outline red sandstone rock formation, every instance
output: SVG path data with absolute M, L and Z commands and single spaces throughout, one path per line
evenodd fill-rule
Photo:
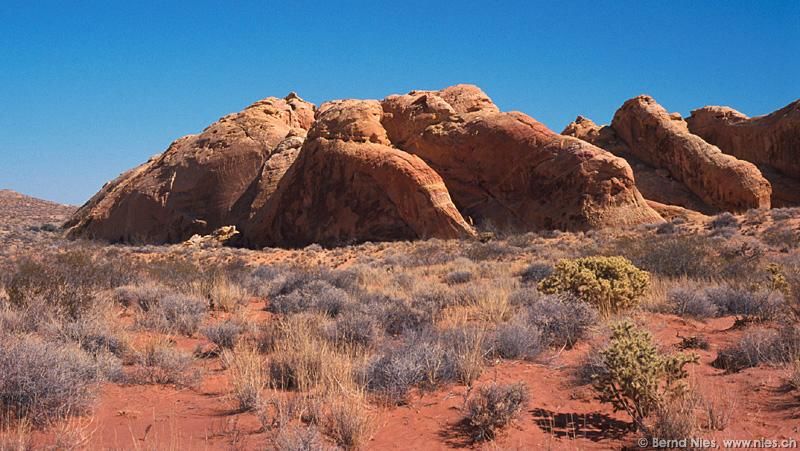
M 580 115 L 562 131 L 563 135 L 572 136 L 583 140 L 602 148 L 627 161 L 633 170 L 637 188 L 649 203 L 662 217 L 666 217 L 660 208 L 654 207 L 654 203 L 658 205 L 672 205 L 709 214 L 715 213 L 720 210 L 707 204 L 689 189 L 680 181 L 671 176 L 668 170 L 651 166 L 632 154 L 628 148 L 619 138 L 610 126 L 599 126 L 589 119 Z
M 304 136 L 313 121 L 314 106 L 291 93 L 286 99 L 268 98 L 255 103 L 241 112 L 224 117 L 198 134 L 178 139 L 163 153 L 109 183 L 77 212 L 65 226 L 70 236 L 96 238 L 117 242 L 173 243 L 184 241 L 195 234 L 206 235 L 225 225 L 241 225 L 249 218 L 252 201 L 263 204 L 270 193 L 257 185 L 272 187 L 292 161 L 281 153 L 276 154 L 278 160 L 272 161 L 273 151 L 292 136 Z
M 731 108 L 719 106 L 708 106 L 693 111 L 687 122 L 690 131 L 717 146 L 726 153 L 758 165 L 773 185 L 773 203 L 777 206 L 798 205 L 800 194 L 797 190 L 800 177 L 800 99 L 783 108 L 765 116 L 751 118 Z
M 378 101 L 343 100 L 326 103 L 320 109 L 317 119 L 296 161 L 280 182 L 272 199 L 254 218 L 245 230 L 246 244 L 258 247 L 267 245 L 297 247 L 313 243 L 332 245 L 369 240 L 374 241 L 436 237 L 441 238 L 462 238 L 475 234 L 452 203 L 448 191 L 438 174 L 419 158 L 392 147 L 380 121 L 383 113 Z
M 770 208 L 771 186 L 755 165 L 725 154 L 717 147 L 690 133 L 686 124 L 677 114 L 670 114 L 649 96 L 639 96 L 625 102 L 615 115 L 611 127 L 621 142 L 625 144 L 631 154 L 654 167 L 667 169 L 674 179 L 679 180 L 706 203 L 716 208 L 731 211 L 740 211 L 752 208 Z
M 385 113 L 383 123 L 390 139 L 395 146 L 420 157 L 441 175 L 456 205 L 462 213 L 478 222 L 489 223 L 497 227 L 515 230 L 560 229 L 576 230 L 660 221 L 660 217 L 645 202 L 635 187 L 631 169 L 625 161 L 581 140 L 558 135 L 528 116 L 518 112 L 502 113 L 478 87 L 459 85 L 439 91 L 414 91 L 406 95 L 390 96 L 382 102 Z
M 370 240 L 473 237 L 472 221 L 518 231 L 554 228 L 576 230 L 662 221 L 637 191 L 630 166 L 622 159 L 581 140 L 559 135 L 520 112 L 502 113 L 479 88 L 462 84 L 439 91 L 418 91 L 377 101 L 344 100 L 325 103 L 315 115 L 313 106 L 292 95 L 284 99 L 269 98 L 219 121 L 198 135 L 183 138 L 173 143 L 167 151 L 105 186 L 67 225 L 71 236 L 95 237 L 113 241 L 178 242 L 196 234 L 207 235 L 222 226 L 231 225 L 242 231 L 241 242 L 250 246 L 302 246 L 313 243 L 332 245 Z

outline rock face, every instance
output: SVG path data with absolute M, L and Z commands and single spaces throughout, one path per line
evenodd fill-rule
M 751 118 L 729 107 L 709 106 L 694 110 L 687 121 L 690 131 L 722 149 L 724 152 L 759 165 L 765 164 L 786 175 L 800 179 L 800 99 L 768 115 Z
M 240 233 L 235 226 L 224 226 L 211 233 L 210 235 L 194 235 L 182 243 L 184 246 L 191 247 L 199 247 L 203 248 L 216 247 L 220 247 L 232 242 Z
M 197 135 L 186 136 L 173 142 L 166 151 L 109 183 L 77 212 L 65 226 L 69 236 L 99 238 L 115 242 L 175 243 L 183 241 L 196 234 L 206 235 L 223 226 L 235 225 L 240 228 L 249 218 L 252 206 L 265 203 L 277 183 L 294 158 L 297 138 L 305 135 L 313 122 L 314 106 L 291 93 L 284 99 L 271 97 L 255 103 L 241 112 L 224 117 Z
M 67 225 L 69 235 L 127 242 L 171 243 L 209 234 L 223 226 L 235 226 L 241 233 L 238 243 L 253 247 L 273 246 L 298 247 L 313 243 L 333 245 L 364 241 L 428 238 L 462 238 L 476 235 L 473 223 L 514 231 L 545 229 L 584 230 L 597 227 L 657 222 L 662 220 L 637 191 L 629 163 L 585 141 L 557 134 L 520 112 L 503 112 L 475 86 L 459 85 L 439 91 L 418 91 L 377 100 L 342 100 L 325 103 L 318 109 L 292 94 L 284 99 L 268 98 L 214 124 L 200 134 L 179 139 L 167 151 L 109 183 L 74 215 Z
M 751 118 L 729 107 L 715 106 L 708 106 L 693 111 L 687 122 L 690 131 L 717 146 L 726 153 L 758 165 L 774 185 L 773 201 L 777 205 L 798 205 L 797 179 L 800 179 L 800 99 L 783 108 L 765 116 Z M 781 175 L 791 179 L 786 181 Z
M 575 120 L 562 131 L 563 135 L 572 136 L 584 140 L 604 149 L 625 160 L 629 163 L 633 170 L 637 188 L 648 201 L 649 205 L 655 209 L 661 216 L 666 218 L 660 206 L 665 205 L 676 206 L 708 214 L 714 213 L 720 210 L 707 204 L 680 181 L 671 176 L 670 172 L 663 168 L 654 167 L 638 158 L 631 153 L 626 144 L 621 141 L 614 130 L 609 126 L 599 126 L 589 119 L 579 115 Z M 654 204 L 659 206 L 657 209 Z
M 383 112 L 378 101 L 344 100 L 323 104 L 299 156 L 279 184 L 271 202 L 257 214 L 245 230 L 246 244 L 257 247 L 268 245 L 296 247 L 314 243 L 333 245 L 366 240 L 375 241 L 434 237 L 445 238 L 462 238 L 475 234 L 453 204 L 441 177 L 419 158 L 392 147 L 381 122 Z
M 676 179 L 680 181 L 706 203 L 721 210 L 740 211 L 752 208 L 770 208 L 771 186 L 755 165 L 725 154 L 717 147 L 690 133 L 686 123 L 676 114 L 670 114 L 649 96 L 639 96 L 625 102 L 615 115 L 611 127 L 618 137 L 626 146 L 631 154 L 653 167 L 666 169 Z
M 518 112 L 502 113 L 481 90 L 474 86 L 459 85 L 439 91 L 414 91 L 408 94 L 388 97 L 382 102 L 384 113 L 383 124 L 391 141 L 395 146 L 420 157 L 441 175 L 456 205 L 463 215 L 479 223 L 488 223 L 501 229 L 524 230 L 549 229 L 583 230 L 596 227 L 655 222 L 662 220 L 646 203 L 635 187 L 631 169 L 625 161 L 581 140 L 558 135 L 528 116 Z

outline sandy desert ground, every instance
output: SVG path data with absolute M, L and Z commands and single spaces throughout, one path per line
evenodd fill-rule
M 57 226 L 73 209 L 6 192 L 0 197 L 2 277 L 0 335 L 5 355 L 0 360 L 0 402 L 6 419 L 0 449 L 497 449 L 636 449 L 646 430 L 663 438 L 749 439 L 796 440 L 800 408 L 800 335 L 793 314 L 800 286 L 800 209 L 751 210 L 742 215 L 675 217 L 667 224 L 581 233 L 548 232 L 470 240 L 366 243 L 349 247 L 251 250 L 198 245 L 128 246 L 64 240 Z M 638 429 L 630 415 L 600 401 L 591 376 L 602 373 L 611 327 L 624 319 L 649 332 L 660 356 L 682 351 L 696 353 L 698 362 L 686 365 L 685 392 L 680 399 L 650 413 Z M 649 284 L 635 307 L 603 315 L 586 303 L 536 290 L 560 259 L 621 255 L 649 273 Z M 492 426 L 487 428 L 476 415 L 488 415 Z

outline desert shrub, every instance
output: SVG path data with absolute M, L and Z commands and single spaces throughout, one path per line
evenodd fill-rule
M 622 255 L 631 260 L 636 267 L 655 274 L 671 277 L 709 278 L 719 273 L 718 254 L 714 246 L 707 237 L 695 235 L 657 235 L 642 239 L 638 237 L 622 237 L 612 244 L 610 251 L 615 254 Z
M 362 312 L 356 311 L 347 311 L 337 317 L 333 323 L 329 324 L 325 331 L 326 337 L 332 342 L 337 344 L 352 345 L 357 345 L 366 348 L 372 347 L 380 340 L 381 334 L 380 326 L 375 318 Z
M 464 284 L 472 280 L 473 276 L 472 272 L 465 270 L 457 270 L 448 273 L 444 277 L 444 282 L 450 285 Z
M 795 320 L 800 319 L 800 254 L 796 255 L 792 255 L 782 258 L 780 262 L 781 273 L 786 284 L 785 297 L 787 311 Z
M 127 342 L 121 335 L 119 331 L 113 329 L 106 319 L 87 315 L 87 316 L 59 324 L 57 333 L 59 338 L 63 340 L 76 342 L 81 348 L 90 354 L 95 355 L 102 352 L 108 352 L 118 357 L 122 357 L 129 349 Z
M 477 318 L 486 322 L 497 323 L 507 320 L 513 312 L 512 305 L 509 298 L 515 287 L 516 282 L 512 279 L 500 278 L 496 278 L 490 281 L 479 284 L 471 284 L 459 289 L 460 304 L 469 307 Z
M 418 290 L 413 292 L 411 298 L 411 306 L 415 309 L 424 312 L 427 317 L 426 322 L 431 321 L 445 308 L 451 306 L 458 305 L 461 301 L 457 292 L 453 290 L 443 287 L 435 286 L 428 289 Z
M 249 411 L 255 409 L 260 403 L 262 398 L 261 392 L 267 386 L 266 373 L 266 367 L 256 347 L 243 346 L 234 351 L 227 349 L 223 352 L 223 359 L 226 367 L 230 369 L 233 398 L 237 400 L 240 411 Z
M 267 294 L 270 299 L 286 295 L 318 282 L 322 282 L 325 284 L 318 284 L 316 289 L 327 286 L 333 287 L 350 293 L 358 291 L 359 281 L 358 274 L 352 271 L 342 270 L 314 269 L 310 270 L 294 268 L 296 269 L 285 269 L 279 276 L 275 277 L 269 287 Z
M 672 234 L 676 232 L 676 226 L 674 222 L 663 222 L 665 223 L 661 223 L 656 226 L 656 233 L 659 234 Z
M 464 251 L 464 255 L 472 261 L 498 260 L 518 253 L 520 249 L 510 246 L 503 242 L 491 241 L 487 243 L 475 242 L 467 247 Z
M 490 336 L 491 348 L 492 354 L 505 359 L 521 359 L 530 360 L 535 358 L 545 350 L 547 345 L 543 339 L 541 330 L 522 321 L 514 321 L 516 322 L 503 323 L 497 326 Z
M 516 234 L 512 234 L 507 236 L 506 240 L 509 245 L 512 246 L 523 249 L 529 246 L 539 236 L 534 232 L 526 232 L 528 233 Z
M 540 282 L 538 286 L 540 291 L 547 293 L 570 293 L 594 306 L 604 314 L 608 314 L 626 310 L 637 305 L 640 297 L 644 294 L 649 282 L 649 274 L 637 268 L 627 259 L 623 257 L 587 257 L 573 260 L 562 260 L 557 263 L 553 274 Z
M 368 391 L 378 396 L 380 400 L 388 404 L 403 404 L 407 402 L 409 390 L 414 387 L 432 388 L 441 382 L 455 379 L 454 363 L 448 351 L 439 341 L 437 337 L 429 333 L 414 335 L 408 338 L 402 346 L 385 349 L 369 362 L 361 372 L 360 377 Z
M 717 307 L 719 315 L 733 315 L 753 317 L 762 320 L 769 320 L 774 318 L 784 311 L 785 301 L 783 295 L 777 291 L 764 289 L 754 292 L 725 285 L 706 289 L 704 294 L 708 301 Z
M 347 306 L 352 305 L 354 301 L 349 293 L 323 280 L 314 280 L 304 285 L 295 287 L 285 293 L 281 290 L 269 300 L 268 310 L 274 313 L 287 314 L 306 312 L 316 312 L 325 314 L 329 316 L 335 316 L 342 312 Z
M 367 303 L 376 310 L 375 314 L 377 315 L 384 330 L 387 334 L 396 336 L 411 331 L 420 331 L 428 327 L 432 320 L 431 314 L 412 306 L 405 300 L 388 296 L 382 296 L 373 296 Z
M 493 384 L 488 386 L 481 387 L 477 394 L 467 401 L 465 421 L 471 432 L 473 440 L 480 441 L 494 439 L 499 431 L 507 427 L 524 408 L 529 399 L 527 386 L 523 383 L 504 385 Z
M 737 281 L 742 284 L 759 282 L 764 274 L 762 266 L 762 259 L 766 251 L 759 241 L 752 237 L 744 237 L 740 239 L 730 242 L 725 241 L 721 242 L 717 241 L 714 243 L 717 250 L 717 257 L 714 263 L 716 267 L 717 271 L 716 277 L 731 280 Z
M 354 355 L 346 346 L 338 348 L 330 344 L 324 337 L 324 323 L 329 320 L 318 315 L 292 315 L 279 321 L 273 334 L 273 341 L 269 363 L 269 372 L 270 382 L 273 387 L 304 392 L 317 389 L 326 390 L 338 389 L 352 382 L 355 363 L 353 363 Z
M 33 440 L 32 426 L 28 420 L 11 421 L 3 419 L 7 421 L 0 421 L 0 451 L 35 451 Z
M 735 372 L 764 363 L 778 365 L 792 362 L 800 358 L 800 330 L 795 326 L 786 326 L 779 331 L 768 329 L 756 329 L 747 331 L 736 343 L 720 350 L 716 359 L 712 363 L 715 367 L 724 369 L 730 372 Z
M 535 284 L 548 277 L 553 273 L 553 267 L 547 263 L 535 262 L 526 267 L 520 274 L 520 277 L 523 284 Z
M 360 396 L 348 395 L 338 395 L 328 401 L 328 411 L 323 420 L 323 425 L 327 435 L 333 438 L 336 444 L 347 450 L 361 449 L 371 437 L 374 426 L 374 419 L 368 410 L 368 406 Z
M 171 293 L 160 299 L 157 305 L 151 307 L 137 318 L 137 323 L 146 328 L 166 333 L 177 332 L 189 336 L 197 332 L 201 323 L 207 314 L 207 302 L 203 299 L 195 296 L 175 293 Z
M 333 451 L 333 447 L 326 445 L 324 437 L 317 427 L 313 426 L 306 426 L 304 427 L 289 425 L 280 428 L 275 438 L 274 443 L 276 451 Z
M 444 348 L 450 353 L 452 360 L 452 371 L 459 382 L 469 385 L 481 375 L 485 365 L 487 335 L 485 329 L 474 325 L 462 325 L 457 327 L 446 330 L 441 333 L 440 342 Z
M 179 386 L 191 386 L 198 381 L 199 374 L 191 368 L 194 359 L 190 353 L 179 350 L 165 342 L 159 341 L 152 341 L 147 343 L 144 349 L 135 355 L 135 365 L 129 378 L 130 383 L 141 384 L 173 384 Z
M 763 232 L 761 239 L 770 246 L 788 250 L 797 248 L 800 244 L 800 232 L 794 229 L 774 225 Z
M 790 365 L 787 381 L 788 384 L 791 389 L 796 390 L 800 389 L 800 360 L 796 360 Z
M 386 258 L 385 263 L 393 266 L 395 265 L 405 267 L 433 266 L 447 263 L 459 258 L 459 254 L 448 249 L 445 241 L 434 239 L 430 239 L 425 241 L 419 241 L 413 242 L 410 252 L 399 255 L 393 255 Z
M 2 338 L 2 334 L 9 333 L 7 334 L 26 332 L 31 332 L 37 329 L 36 324 L 28 324 L 27 318 L 20 314 L 20 312 L 14 309 L 4 307 L 0 307 L 0 339 Z
M 37 260 L 25 259 L 18 263 L 6 287 L 8 298 L 12 305 L 23 307 L 33 299 L 45 299 L 49 308 L 56 310 L 61 314 L 76 318 L 92 306 L 96 292 L 121 285 L 130 280 L 130 273 L 122 268 L 120 264 L 112 261 L 101 261 L 94 255 L 86 251 L 72 251 L 63 253 L 45 256 Z
M 531 288 L 525 287 L 526 288 L 521 288 L 514 291 L 509 295 L 508 300 L 509 304 L 519 307 L 531 305 L 538 302 L 543 295 L 535 288 Z
M 639 428 L 646 429 L 644 421 L 654 410 L 664 405 L 665 401 L 681 394 L 685 386 L 679 381 L 687 376 L 685 365 L 689 363 L 697 363 L 698 359 L 696 355 L 675 354 L 671 355 L 663 355 L 658 352 L 649 333 L 639 329 L 632 322 L 626 321 L 612 326 L 612 334 L 609 344 L 601 353 L 603 357 L 605 370 L 596 376 L 593 385 L 601 402 L 610 403 L 616 411 L 624 411 L 629 414 Z
M 678 287 L 669 291 L 667 297 L 670 307 L 671 312 L 679 316 L 684 316 L 701 319 L 704 319 L 716 316 L 719 310 L 717 305 L 706 296 L 703 292 L 696 289 Z
M 699 400 L 690 392 L 685 393 L 681 393 L 670 399 L 668 399 L 656 406 L 651 416 L 647 422 L 647 430 L 650 436 L 656 439 L 662 440 L 679 440 L 691 437 L 699 430 L 698 420 L 695 411 Z
M 583 357 L 575 369 L 573 375 L 573 380 L 576 385 L 584 385 L 592 383 L 599 377 L 607 372 L 605 361 L 601 351 L 606 347 L 607 343 L 593 343 L 589 350 Z
M 791 208 L 774 208 L 769 210 L 770 215 L 774 221 L 779 221 L 793 218 L 797 213 L 797 209 Z
M 233 349 L 239 341 L 240 337 L 246 330 L 246 325 L 239 321 L 229 319 L 225 321 L 204 327 L 201 331 L 207 338 L 221 349 Z
M 163 286 L 150 283 L 145 284 L 127 285 L 119 287 L 114 290 L 114 297 L 117 302 L 125 307 L 137 306 L 144 311 L 148 311 L 152 307 L 158 305 L 159 301 L 168 295 L 173 294 L 172 289 Z
M 243 286 L 224 274 L 217 273 L 203 279 L 197 285 L 199 293 L 208 300 L 209 307 L 214 310 L 219 310 L 227 312 L 232 312 L 248 301 L 249 293 Z
M 203 277 L 203 273 L 199 267 L 189 259 L 175 256 L 166 258 L 151 260 L 141 265 L 140 269 L 144 276 L 144 280 L 152 280 L 155 284 L 165 286 L 182 291 L 189 288 Z
M 729 212 L 724 212 L 717 215 L 710 221 L 709 225 L 712 229 L 731 228 L 737 228 L 739 225 L 738 219 L 734 215 Z
M 546 346 L 571 347 L 580 339 L 584 337 L 592 325 L 596 324 L 598 315 L 596 310 L 588 304 L 580 301 L 567 293 L 566 295 L 551 295 L 541 296 L 535 301 L 529 304 L 526 311 L 526 321 L 529 326 L 541 331 L 541 340 Z
M 691 349 L 696 349 L 707 350 L 710 348 L 710 344 L 708 340 L 705 336 L 701 335 L 694 335 L 687 337 L 681 337 L 681 341 L 678 345 L 678 348 L 682 350 Z
M 76 346 L 50 343 L 31 337 L 7 338 L 0 348 L 0 416 L 10 416 L 27 419 L 38 425 L 70 415 L 79 415 L 87 411 L 95 395 L 97 385 L 103 378 L 94 360 L 88 355 Z
M 717 357 L 713 363 L 715 367 L 726 369 L 727 371 L 734 372 L 747 368 L 757 366 L 759 363 L 773 361 L 779 357 L 779 353 L 776 344 L 778 335 L 777 331 L 765 329 L 755 329 L 747 332 L 733 345 L 720 350 Z
M 720 431 L 725 430 L 736 412 L 736 403 L 735 398 L 724 397 L 715 399 L 701 398 L 699 403 L 701 409 L 705 416 L 706 421 L 705 425 L 706 429 Z

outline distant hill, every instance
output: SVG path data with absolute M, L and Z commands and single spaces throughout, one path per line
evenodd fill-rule
M 0 222 L 3 226 L 18 225 L 62 224 L 76 209 L 76 207 L 53 202 L 36 198 L 5 189 L 0 189 Z

